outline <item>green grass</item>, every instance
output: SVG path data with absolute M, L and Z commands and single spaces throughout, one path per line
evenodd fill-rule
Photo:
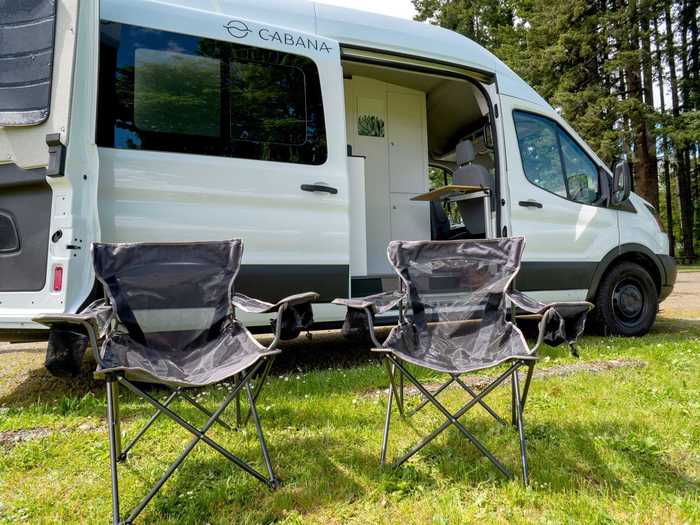
M 681 272 L 700 272 L 700 264 L 695 264 L 693 265 L 679 265 L 678 267 L 678 271 Z
M 274 375 L 259 404 L 274 464 L 285 485 L 272 493 L 201 443 L 141 515 L 140 523 L 417 523 L 657 523 L 700 523 L 700 320 L 660 320 L 651 335 L 638 339 L 585 337 L 581 345 L 582 361 L 621 358 L 642 359 L 648 366 L 533 380 L 526 415 L 532 487 L 506 480 L 452 428 L 397 471 L 378 467 L 385 398 L 370 393 L 388 382 L 377 361 L 364 361 L 353 367 Z M 0 432 L 39 427 L 57 430 L 44 438 L 0 448 L 0 523 L 107 523 L 110 518 L 108 451 L 104 422 L 105 402 L 100 384 L 84 379 L 80 389 L 69 384 L 47 391 L 40 383 L 30 389 L 15 385 L 8 391 L 0 391 Z M 123 509 L 133 506 L 183 447 L 190 436 L 174 425 L 162 419 L 136 448 L 121 472 Z M 519 474 L 517 432 L 498 426 L 485 412 L 474 409 L 462 421 Z M 443 420 L 435 410 L 427 409 L 407 423 L 395 415 L 390 451 L 393 456 Z M 236 434 L 217 427 L 211 435 L 262 469 L 263 465 L 252 426 Z M 151 415 L 148 405 L 124 394 L 125 432 L 134 432 Z M 542 368 L 576 362 L 561 348 L 543 351 Z M 496 390 L 493 405 L 505 415 L 509 411 L 507 388 Z M 210 408 L 225 394 L 223 388 L 210 388 L 200 394 Z M 449 389 L 443 399 L 454 409 L 463 401 L 458 390 Z M 200 422 L 203 418 L 181 402 L 174 407 L 189 419 Z

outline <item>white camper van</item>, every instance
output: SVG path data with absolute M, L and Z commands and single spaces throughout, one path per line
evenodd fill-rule
M 89 247 L 92 242 L 173 241 L 242 238 L 246 246 L 240 291 L 271 300 L 302 290 L 316 290 L 323 298 L 314 308 L 317 322 L 339 322 L 345 312 L 329 303 L 334 297 L 361 296 L 396 287 L 385 253 L 389 240 L 472 238 L 518 235 L 527 237 L 523 267 L 516 286 L 543 301 L 589 299 L 597 304 L 598 320 L 616 334 L 643 335 L 653 325 L 658 305 L 673 288 L 676 269 L 653 207 L 629 190 L 629 179 L 622 164 L 616 177 L 546 102 L 492 54 L 465 37 L 434 26 L 300 0 L 33 0 L 12 11 L 13 1 L 0 5 L 0 262 L 0 338 L 15 341 L 47 336 L 30 318 L 40 313 L 75 312 L 100 293 L 92 274 Z M 420 200 L 431 188 L 457 183 L 477 181 L 480 191 L 444 200 Z

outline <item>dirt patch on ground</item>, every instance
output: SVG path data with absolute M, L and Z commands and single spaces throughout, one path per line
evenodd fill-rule
M 24 429 L 0 432 L 0 447 L 9 448 L 20 443 L 40 439 L 48 436 L 54 432 L 54 429 L 44 428 L 35 428 L 33 429 Z
M 533 378 L 538 379 L 545 379 L 555 377 L 563 377 L 582 372 L 597 373 L 609 370 L 623 368 L 641 368 L 646 367 L 646 362 L 636 359 L 613 359 L 613 360 L 585 362 L 563 365 L 559 365 L 544 369 L 534 369 Z M 469 375 L 460 377 L 464 383 L 476 390 L 482 389 L 489 385 L 497 377 Z M 382 389 L 380 390 L 372 390 L 366 394 L 369 398 L 388 393 L 388 389 Z M 404 392 L 407 395 L 420 395 L 419 391 L 413 386 L 406 386 Z M 444 383 L 433 383 L 433 384 L 424 385 L 429 392 L 433 393 Z

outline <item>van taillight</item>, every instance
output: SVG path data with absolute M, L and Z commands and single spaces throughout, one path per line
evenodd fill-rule
M 63 278 L 63 266 L 55 266 L 53 274 L 53 291 L 58 292 L 62 290 Z

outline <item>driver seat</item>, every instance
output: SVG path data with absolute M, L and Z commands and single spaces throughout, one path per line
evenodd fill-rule
M 483 188 L 490 188 L 491 184 L 491 179 L 488 169 L 482 165 L 473 162 L 476 156 L 474 146 L 472 140 L 464 140 L 456 145 L 456 160 L 457 168 L 453 175 L 453 184 L 458 185 L 479 186 Z

